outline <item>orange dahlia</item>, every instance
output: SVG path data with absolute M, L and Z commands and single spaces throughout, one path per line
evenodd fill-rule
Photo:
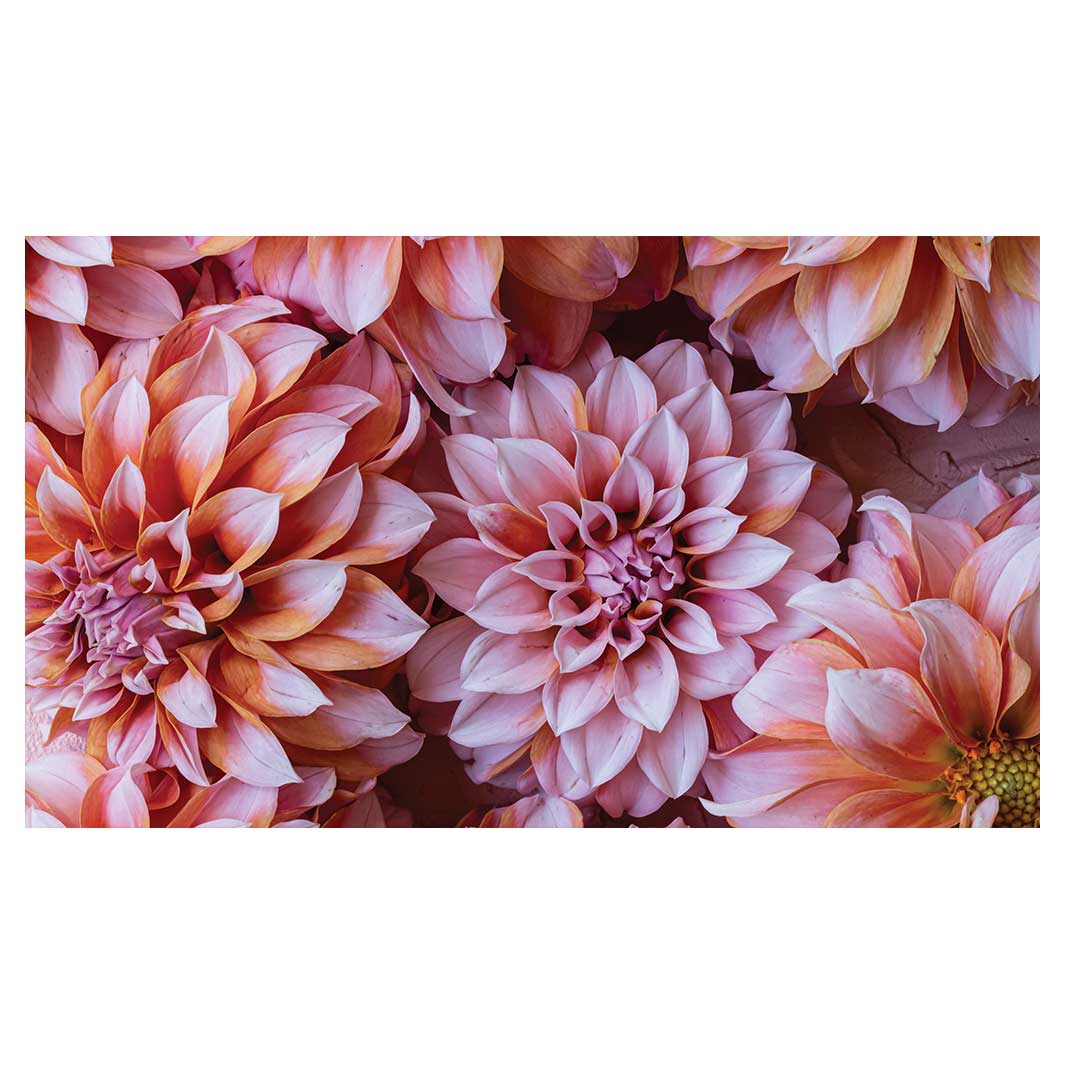
M 288 312 L 284 303 L 260 296 L 195 309 L 156 338 L 122 339 L 120 315 L 98 320 L 92 334 L 101 344 L 114 340 L 96 370 L 96 347 L 75 323 L 64 340 L 35 318 L 28 329 L 29 365 L 48 372 L 27 391 L 30 418 L 26 427 L 27 682 L 29 704 L 50 717 L 50 739 L 72 730 L 85 738 L 86 753 L 101 769 L 143 767 L 115 778 L 157 797 L 160 810 L 173 806 L 172 788 L 211 787 L 223 774 L 253 788 L 300 786 L 320 768 L 347 782 L 366 781 L 417 752 L 421 739 L 381 689 L 427 625 L 372 569 L 410 551 L 433 521 L 429 507 L 389 473 L 423 434 L 426 408 L 412 393 L 409 372 L 363 335 L 323 357 L 326 338 L 299 325 L 269 321 Z
M 1037 398 L 1039 373 L 1039 237 L 902 237 L 685 237 L 688 273 L 676 286 L 715 319 L 710 334 L 730 353 L 753 358 L 779 391 L 818 394 L 847 363 L 854 394 L 911 423 L 949 428 L 965 411 L 975 425 L 994 424 L 1016 405 Z

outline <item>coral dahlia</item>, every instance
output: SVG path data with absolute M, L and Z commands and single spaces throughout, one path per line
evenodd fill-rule
M 564 373 L 523 365 L 510 388 L 500 381 L 457 391 L 457 398 L 475 414 L 451 419 L 451 434 L 441 441 L 451 482 L 431 498 L 451 535 L 426 553 L 413 570 L 461 615 L 432 629 L 408 658 L 408 680 L 416 700 L 457 704 L 448 730 L 453 743 L 468 756 L 475 780 L 518 780 L 520 787 L 580 801 L 592 796 L 614 816 L 647 814 L 695 785 L 710 745 L 729 746 L 739 725 L 725 704 L 754 673 L 757 654 L 820 626 L 785 605 L 835 559 L 852 500 L 840 478 L 794 451 L 788 397 L 766 390 L 731 394 L 731 365 L 721 353 L 675 341 L 660 344 L 637 360 L 614 358 L 606 342 L 595 334 Z
M 49 407 L 37 402 L 26 426 L 26 670 L 29 704 L 51 718 L 50 739 L 70 730 L 84 737 L 88 758 L 129 794 L 146 790 L 164 809 L 173 806 L 172 788 L 214 787 L 222 775 L 255 788 L 301 787 L 322 768 L 351 783 L 368 780 L 417 751 L 420 741 L 403 713 L 362 673 L 394 664 L 414 645 L 427 624 L 367 568 L 405 554 L 426 532 L 433 514 L 417 495 L 387 474 L 421 434 L 425 410 L 385 351 L 361 335 L 322 359 L 325 338 L 302 326 L 268 321 L 288 311 L 283 302 L 259 296 L 198 308 L 156 339 L 115 342 L 95 371 L 96 350 L 83 334 L 75 347 L 47 346 Z
M 825 627 L 815 638 L 796 641 L 777 649 L 733 700 L 734 711 L 758 736 L 707 762 L 704 775 L 714 800 L 704 805 L 739 826 L 938 826 L 994 824 L 1015 827 L 1039 824 L 1039 537 L 1037 488 L 1022 478 L 1013 497 L 981 475 L 941 500 L 941 513 L 965 513 L 968 519 L 913 513 L 887 495 L 865 498 L 858 541 L 838 582 L 810 584 L 789 602 Z

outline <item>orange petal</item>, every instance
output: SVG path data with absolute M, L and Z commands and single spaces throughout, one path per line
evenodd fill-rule
M 505 272 L 500 284 L 501 307 L 516 335 L 511 341 L 516 357 L 524 356 L 530 362 L 548 369 L 559 369 L 568 365 L 576 355 L 588 331 L 594 306 L 588 301 L 569 300 L 551 296 L 521 282 L 509 272 Z
M 153 421 L 156 425 L 160 419 L 182 404 L 200 396 L 226 396 L 233 400 L 228 412 L 230 436 L 249 408 L 256 388 L 256 373 L 240 345 L 227 334 L 212 326 L 203 348 L 195 355 L 172 366 L 154 380 L 149 391 Z
M 147 828 L 150 824 L 148 804 L 135 777 L 142 777 L 144 767 L 121 766 L 105 772 L 95 778 L 86 790 L 81 809 L 80 828 Z
M 104 394 L 87 423 L 82 451 L 84 476 L 92 499 L 101 500 L 119 466 L 127 456 L 135 467 L 140 464 L 144 443 L 147 436 L 150 414 L 149 399 L 141 383 L 135 376 L 120 379 Z
M 312 679 L 277 654 L 272 661 L 259 660 L 240 653 L 230 643 L 224 643 L 219 658 L 221 692 L 234 704 L 260 715 L 271 717 L 305 717 L 329 702 L 328 698 Z
M 79 540 L 88 547 L 96 547 L 101 543 L 89 508 L 80 492 L 74 487 L 54 474 L 49 466 L 43 470 L 37 488 L 36 499 L 40 521 L 47 534 L 57 543 L 72 550 Z
M 632 271 L 620 281 L 614 292 L 599 304 L 602 310 L 617 311 L 638 309 L 666 298 L 672 289 L 679 265 L 680 255 L 680 244 L 676 237 L 645 237 L 638 237 L 638 256 Z
M 808 236 L 788 237 L 787 253 L 781 261 L 786 264 L 795 263 L 805 266 L 821 266 L 853 260 L 872 244 L 876 237 L 828 236 L 812 237 Z
M 977 236 L 973 237 L 941 237 L 934 237 L 934 246 L 940 258 L 955 275 L 963 279 L 977 282 L 988 292 L 992 250 L 991 238 Z
M 291 561 L 258 572 L 245 579 L 245 587 L 250 590 L 250 597 L 230 622 L 247 635 L 265 641 L 291 640 L 311 631 L 333 612 L 345 590 L 346 572 L 344 562 L 304 559 Z
M 914 386 L 925 380 L 947 340 L 955 310 L 955 287 L 953 275 L 936 254 L 930 241 L 919 239 L 904 297 L 894 320 L 880 336 L 858 348 L 855 354 L 855 366 L 868 388 L 871 397 L 877 399 L 893 389 Z
M 343 445 L 349 426 L 339 419 L 320 414 L 307 413 L 287 415 L 273 420 L 255 430 L 231 451 L 219 471 L 216 487 L 243 485 L 282 495 L 282 508 L 305 496 L 320 482 Z
M 146 490 L 142 474 L 128 457 L 124 457 L 112 477 L 104 493 L 100 511 L 100 529 L 104 538 L 109 544 L 130 550 L 137 546 L 146 503 Z
M 251 405 L 254 410 L 285 394 L 307 367 L 315 353 L 327 344 L 326 338 L 311 330 L 298 325 L 268 322 L 248 325 L 233 332 L 232 337 L 243 349 L 255 372 L 255 389 Z
M 211 536 L 231 564 L 229 568 L 239 572 L 249 567 L 263 555 L 271 545 L 278 529 L 281 497 L 252 488 L 240 487 L 222 491 L 206 500 L 192 512 L 189 523 L 189 534 L 191 541 L 203 536 Z
M 277 738 L 254 714 L 229 705 L 223 705 L 218 707 L 218 726 L 202 733 L 201 748 L 210 761 L 230 775 L 248 784 L 264 787 L 274 787 L 289 783 L 297 783 L 301 780 Z
M 363 494 L 357 516 L 348 531 L 329 554 L 332 559 L 355 565 L 376 565 L 405 555 L 420 541 L 434 519 L 433 511 L 414 491 L 389 478 L 368 473 L 363 479 Z
M 285 654 L 295 665 L 328 671 L 370 669 L 392 661 L 409 651 L 427 627 L 426 622 L 407 607 L 405 603 L 379 579 L 353 567 L 348 571 L 346 588 L 335 610 L 311 633 L 285 644 Z
M 638 255 L 638 240 L 634 237 L 504 237 L 505 263 L 510 272 L 526 284 L 557 298 L 584 301 L 594 301 L 609 296 L 617 286 L 618 280 L 631 272 Z
M 184 507 L 196 507 L 222 467 L 229 435 L 228 413 L 233 401 L 230 396 L 210 395 L 193 398 L 167 414 L 150 434 L 142 467 L 150 501 L 161 517 L 168 518 Z
M 420 247 L 409 239 L 404 242 L 403 257 L 414 283 L 424 298 L 437 310 L 453 318 L 472 320 L 496 317 L 492 301 L 503 265 L 503 246 L 499 237 L 443 237 L 427 241 Z
M 917 241 L 917 237 L 882 237 L 857 258 L 827 266 L 804 269 L 796 285 L 795 305 L 796 313 L 823 360 L 836 371 L 852 348 L 868 343 L 884 332 L 894 319 L 902 303 L 910 273 Z

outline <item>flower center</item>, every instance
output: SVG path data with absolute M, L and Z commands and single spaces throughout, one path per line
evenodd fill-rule
M 661 602 L 677 594 L 676 589 L 685 582 L 684 559 L 673 552 L 673 538 L 668 530 L 645 529 L 635 533 L 621 533 L 604 547 L 587 549 L 584 553 L 584 578 L 587 588 L 603 600 L 603 613 L 615 619 L 623 617 L 646 601 L 651 600 Z
M 961 804 L 972 796 L 977 803 L 993 795 L 999 798 L 999 811 L 995 821 L 996 827 L 1036 827 L 1039 823 L 1040 752 L 1039 740 L 1018 740 L 1000 739 L 968 750 L 958 762 L 944 772 L 943 778 L 952 797 Z
M 86 712 L 115 704 L 123 689 L 142 695 L 152 694 L 156 678 L 175 655 L 177 648 L 195 639 L 206 630 L 203 619 L 187 595 L 173 594 L 159 578 L 153 567 L 141 564 L 136 557 L 113 556 L 105 552 L 90 553 L 80 546 L 70 563 L 52 566 L 67 594 L 41 626 L 27 638 L 27 673 L 31 683 L 43 681 L 69 688 L 72 701 Z

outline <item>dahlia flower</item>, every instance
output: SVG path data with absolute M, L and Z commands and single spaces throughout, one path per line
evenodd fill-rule
M 592 796 L 614 816 L 647 814 L 695 785 L 710 744 L 728 746 L 740 726 L 726 700 L 755 673 L 755 654 L 817 630 L 819 624 L 785 605 L 835 559 L 852 500 L 840 478 L 795 452 L 788 397 L 768 390 L 731 394 L 732 366 L 722 354 L 676 341 L 659 344 L 636 361 L 614 357 L 602 337 L 594 336 L 564 373 L 523 365 L 510 388 L 500 380 L 455 391 L 474 415 L 454 418 L 442 445 L 450 482 L 426 494 L 448 535 L 423 555 L 413 570 L 459 615 L 429 631 L 406 661 L 414 700 L 450 704 L 449 738 L 470 763 L 470 776 L 579 801 Z
M 386 474 L 421 434 L 425 411 L 383 349 L 361 335 L 323 359 L 324 337 L 302 326 L 268 321 L 288 310 L 278 300 L 257 296 L 222 305 L 201 306 L 156 339 L 117 340 L 96 369 L 96 349 L 80 331 L 76 343 L 39 347 L 31 326 L 32 363 L 50 367 L 26 427 L 26 669 L 29 705 L 51 718 L 50 739 L 70 730 L 84 737 L 87 755 L 131 796 L 132 788 L 213 787 L 222 775 L 258 789 L 297 787 L 322 768 L 349 782 L 367 781 L 416 752 L 422 740 L 380 689 L 427 625 L 385 582 L 367 570 L 407 553 L 429 527 L 433 514 L 415 493 Z
M 631 309 L 665 297 L 671 291 L 679 259 L 678 238 L 587 237 L 259 237 L 224 257 L 242 294 L 264 293 L 303 309 L 310 322 L 326 332 L 367 330 L 396 357 L 406 361 L 429 398 L 446 414 L 470 414 L 440 383 L 476 384 L 525 360 L 557 370 L 573 360 L 589 328 L 594 305 L 607 310 Z
M 861 508 L 860 537 L 836 583 L 815 583 L 799 591 L 789 603 L 825 627 L 815 638 L 795 641 L 775 650 L 732 702 L 737 716 L 759 735 L 723 755 L 711 754 L 703 773 L 713 798 L 705 808 L 739 826 L 868 826 L 1037 825 L 1039 820 L 1039 534 L 1037 487 L 1021 480 L 1013 498 L 981 474 L 940 502 L 943 512 L 966 514 L 963 518 L 911 513 L 891 496 L 868 496 Z
M 773 388 L 788 392 L 817 394 L 849 359 L 849 375 L 856 394 L 912 424 L 949 427 L 967 410 L 973 425 L 993 425 L 1018 403 L 1035 400 L 1039 375 L 1039 237 L 689 237 L 684 239 L 689 271 L 677 287 L 716 319 L 710 333 L 731 353 L 754 358 Z
M 105 827 L 128 828 L 159 827 L 410 827 L 410 815 L 394 806 L 388 794 L 368 780 L 355 792 L 336 789 L 336 772 L 330 768 L 300 769 L 299 781 L 277 786 L 251 785 L 227 774 L 208 786 L 189 786 L 173 768 L 157 769 L 144 763 L 108 768 L 86 753 L 67 752 L 44 755 L 26 768 L 26 818 L 28 827 Z

